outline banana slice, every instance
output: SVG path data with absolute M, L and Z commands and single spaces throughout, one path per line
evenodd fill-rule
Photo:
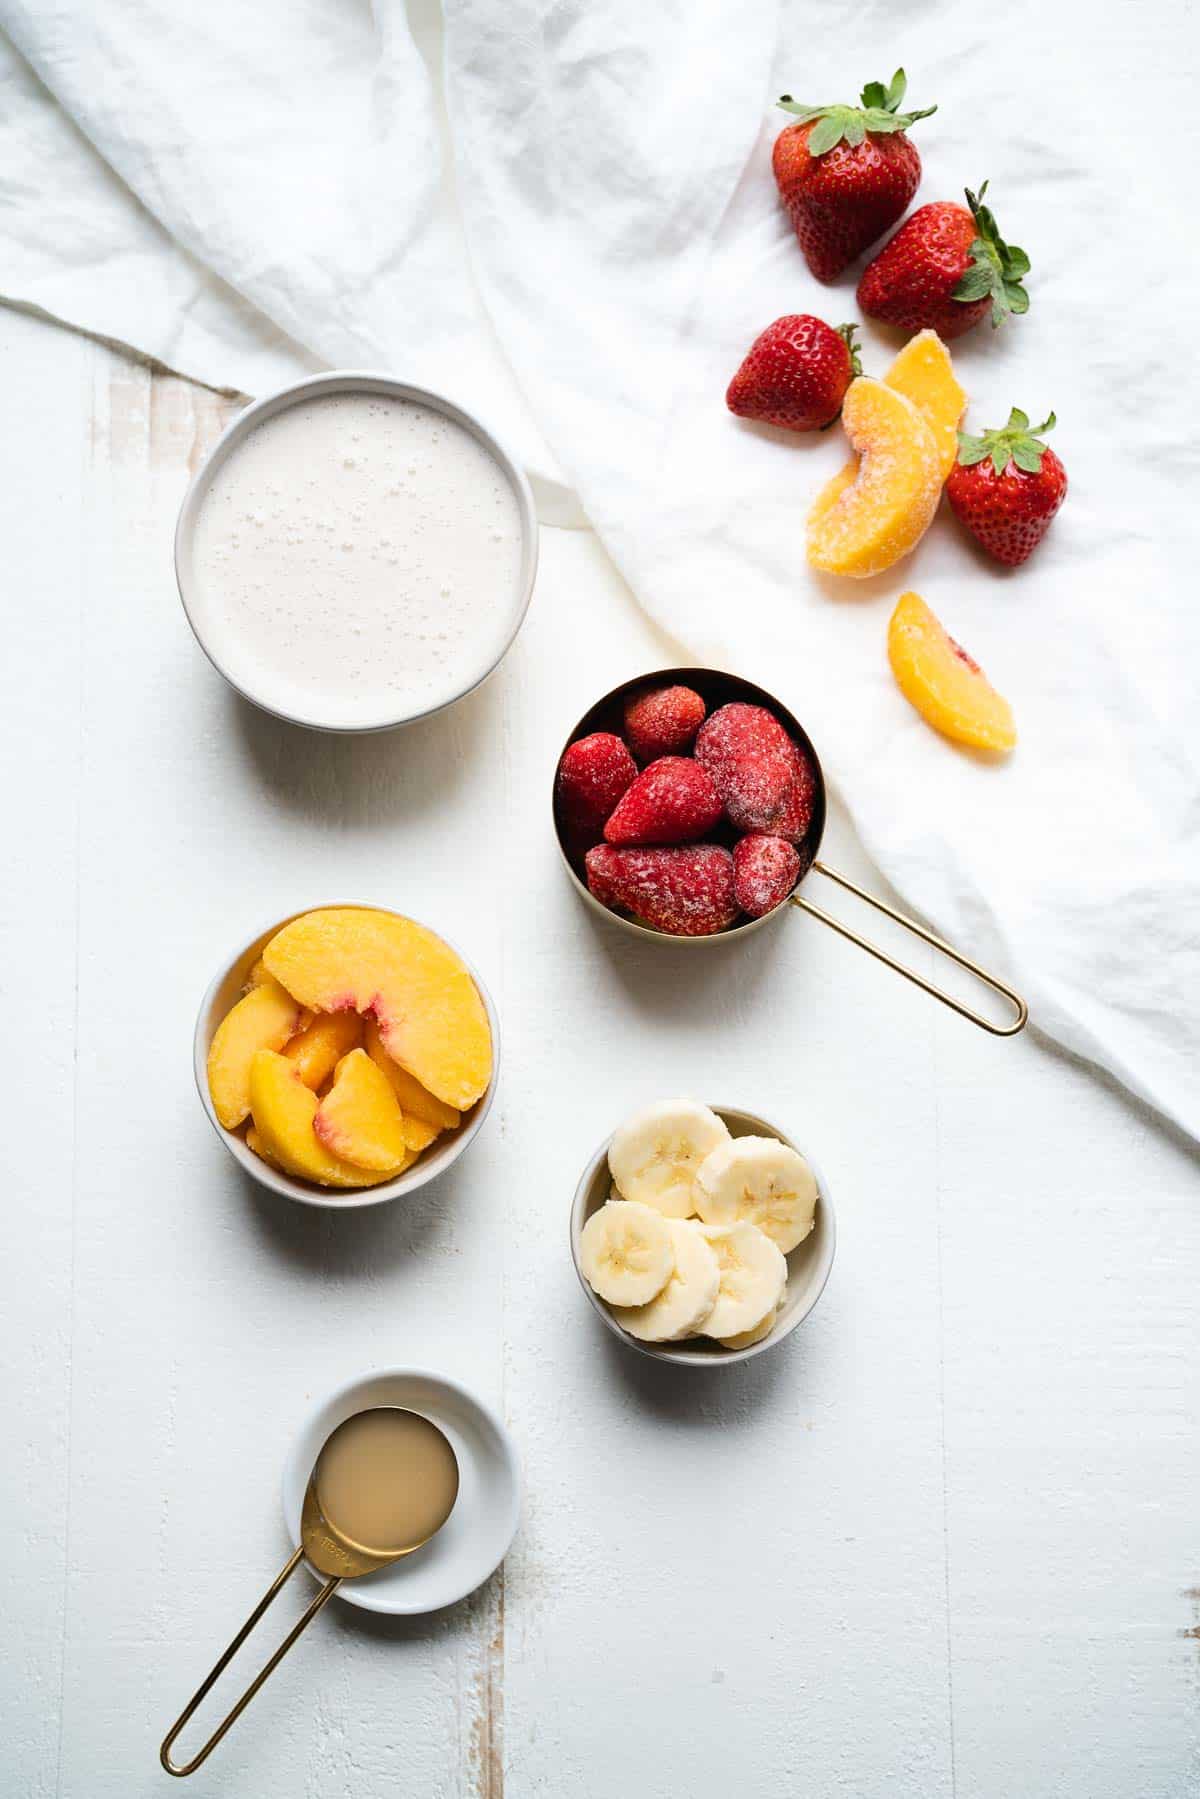
M 758 1226 L 786 1255 L 812 1231 L 818 1191 L 815 1178 L 807 1162 L 794 1150 L 776 1139 L 745 1135 L 717 1146 L 705 1159 L 697 1172 L 696 1203 L 701 1219 L 712 1225 L 729 1225 L 742 1219 Z
M 701 1333 L 723 1342 L 757 1328 L 767 1314 L 779 1307 L 786 1284 L 787 1266 L 782 1250 L 755 1225 L 743 1219 L 726 1227 L 704 1224 L 696 1227 L 715 1251 L 720 1268 L 720 1285 L 712 1309 L 697 1327 Z
M 579 1251 L 580 1269 L 596 1293 L 611 1305 L 639 1307 L 654 1299 L 668 1283 L 675 1265 L 675 1250 L 665 1218 L 653 1208 L 634 1202 L 623 1201 L 618 1203 L 609 1202 L 590 1216 L 581 1233 Z
M 648 1204 L 670 1218 L 688 1218 L 697 1211 L 696 1173 L 703 1160 L 730 1136 L 723 1121 L 707 1107 L 693 1100 L 677 1099 L 657 1103 L 633 1115 L 614 1135 L 609 1152 L 609 1167 L 615 1184 L 626 1200 Z
M 673 1341 L 692 1334 L 708 1316 L 718 1295 L 721 1277 L 718 1256 L 706 1239 L 705 1229 L 692 1221 L 665 1219 L 664 1224 L 673 1246 L 674 1270 L 661 1292 L 650 1303 L 634 1308 L 614 1308 L 613 1315 L 619 1324 L 634 1337 L 647 1342 Z
M 774 1327 L 778 1314 L 778 1308 L 773 1308 L 756 1327 L 727 1338 L 719 1339 L 721 1346 L 726 1349 L 735 1350 L 749 1347 L 765 1338 Z

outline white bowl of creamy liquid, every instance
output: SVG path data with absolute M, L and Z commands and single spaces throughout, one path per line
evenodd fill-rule
M 180 596 L 192 630 L 212 664 L 244 697 L 276 716 L 312 728 L 342 733 L 391 729 L 438 711 L 479 686 L 503 659 L 525 616 L 537 567 L 538 531 L 532 496 L 522 471 L 481 421 L 445 396 L 378 374 L 340 371 L 309 378 L 252 404 L 226 429 L 187 490 L 176 529 L 175 560 Z

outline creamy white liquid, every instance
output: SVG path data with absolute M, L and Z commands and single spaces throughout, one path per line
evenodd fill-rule
M 354 728 L 416 715 L 448 701 L 481 679 L 503 652 L 520 607 L 521 531 L 517 500 L 502 468 L 471 433 L 435 410 L 404 400 L 359 392 L 300 401 L 256 426 L 220 466 L 201 503 L 194 526 L 189 602 L 199 634 L 234 683 L 270 708 L 317 723 Z

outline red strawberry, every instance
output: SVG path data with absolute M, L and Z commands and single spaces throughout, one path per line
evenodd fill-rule
M 711 830 L 723 813 L 722 801 L 712 780 L 699 763 L 687 757 L 664 757 L 650 764 L 627 789 L 605 826 L 604 837 L 610 844 L 677 844 L 698 840 Z
M 867 268 L 856 291 L 860 307 L 867 315 L 912 331 L 933 328 L 944 340 L 956 338 L 975 326 L 990 311 L 993 328 L 1010 315 L 1027 312 L 1030 300 L 1021 282 L 1031 266 L 1026 252 L 1003 241 L 990 208 L 983 204 L 987 181 L 977 196 L 965 189 L 968 207 L 948 202 L 931 203 L 916 210 Z
M 815 780 L 809 759 L 793 743 L 792 748 L 793 781 L 788 794 L 772 826 L 772 833 L 798 844 L 806 835 L 810 824 L 815 797 Z
M 556 781 L 556 791 L 560 820 L 574 846 L 583 846 L 596 840 L 617 803 L 637 776 L 637 768 L 626 745 L 614 733 L 594 733 L 569 745 L 561 760 Z
M 816 786 L 811 766 L 774 716 L 763 707 L 735 701 L 715 711 L 698 732 L 694 756 L 711 776 L 731 822 L 739 831 L 767 833 L 800 839 L 809 826 Z
M 958 459 L 949 476 L 946 491 L 953 510 L 964 525 L 993 556 L 1012 567 L 1023 563 L 1039 544 L 1066 495 L 1068 483 L 1065 469 L 1057 456 L 1039 438 L 1056 424 L 1053 412 L 1039 427 L 1031 429 L 1026 413 L 1013 408 L 1006 427 L 973 436 L 960 432 Z
M 813 315 L 788 315 L 777 320 L 756 338 L 729 386 L 725 401 L 734 414 L 796 431 L 818 430 L 830 424 L 840 411 L 844 394 L 852 378 L 862 373 L 853 324 L 834 329 Z
M 654 928 L 673 935 L 700 936 L 723 930 L 736 917 L 738 909 L 734 893 L 733 860 L 728 849 L 707 843 L 667 848 L 617 848 L 604 844 L 591 849 L 585 858 L 588 889 L 609 909 L 625 911 Z
M 681 753 L 690 746 L 706 713 L 705 703 L 699 694 L 684 685 L 648 689 L 626 701 L 624 711 L 624 729 L 629 745 L 640 761 L 649 762 L 659 757 Z
M 781 837 L 755 834 L 742 837 L 734 847 L 733 856 L 735 897 L 741 910 L 755 918 L 765 915 L 789 896 L 800 876 L 801 862 L 795 847 Z
M 882 83 L 870 82 L 862 92 L 860 109 L 841 105 L 804 106 L 783 95 L 779 106 L 797 116 L 798 122 L 782 130 L 773 149 L 773 166 L 778 189 L 811 271 L 822 281 L 830 281 L 902 216 L 920 182 L 921 165 L 918 153 L 905 134 L 907 128 L 937 108 L 904 114 L 896 112 L 906 90 L 905 72 L 898 69 L 886 91 Z

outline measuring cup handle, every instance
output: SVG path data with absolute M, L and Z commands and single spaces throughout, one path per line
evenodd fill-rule
M 302 1560 L 303 1550 L 299 1546 L 173 1725 L 160 1747 L 160 1762 L 165 1771 L 176 1777 L 187 1777 L 202 1765 L 300 1635 L 327 1602 L 339 1585 L 341 1576 L 334 1576 L 324 1586 L 282 1643 L 198 1753 L 187 1764 L 179 1765 L 171 1760 L 170 1752 L 178 1736 Z
M 1020 1032 L 1027 1021 L 1028 1009 L 1023 999 L 1011 988 L 916 921 L 865 890 L 847 877 L 818 860 L 813 861 L 810 871 L 824 875 L 946 956 L 1008 1002 L 1014 1010 L 1014 1021 L 999 1025 L 960 1001 L 829 913 L 794 893 L 790 902 L 815 917 L 957 1013 L 982 1029 L 998 1036 L 1011 1036 Z

